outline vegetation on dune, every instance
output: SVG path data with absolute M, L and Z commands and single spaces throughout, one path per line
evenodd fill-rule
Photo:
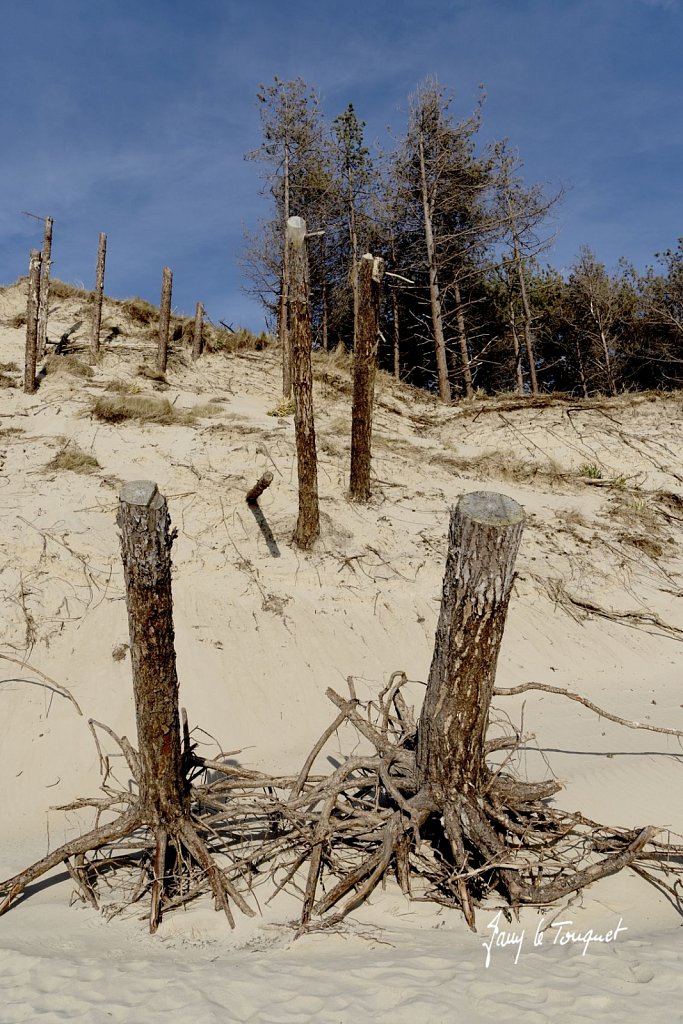
M 208 404 L 198 405 L 190 409 L 179 409 L 167 399 L 155 396 L 134 394 L 119 393 L 112 395 L 103 395 L 95 400 L 90 409 L 90 414 L 104 422 L 116 424 L 131 420 L 141 423 L 152 423 L 162 425 L 171 425 L 192 426 L 201 418 L 208 417 L 215 414 L 217 408 Z
M 71 440 L 65 440 L 61 449 L 46 466 L 45 470 L 69 471 L 84 474 L 92 474 L 102 467 L 95 456 L 83 450 Z

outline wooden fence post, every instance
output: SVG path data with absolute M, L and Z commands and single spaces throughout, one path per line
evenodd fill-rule
M 524 526 L 524 510 L 517 502 L 499 493 L 475 492 L 464 496 L 451 511 L 448 554 L 443 583 L 443 593 L 432 662 L 418 730 L 418 768 L 421 785 L 429 789 L 439 806 L 445 806 L 457 796 L 471 796 L 481 793 L 486 774 L 484 747 L 499 651 L 514 575 L 514 566 Z
M 28 286 L 27 313 L 24 378 L 24 393 L 33 394 L 37 389 L 36 378 L 38 326 L 38 315 L 42 258 L 39 250 L 33 249 L 30 254 Z
M 139 788 L 142 816 L 150 823 L 172 822 L 185 814 L 187 790 L 183 769 L 171 589 L 171 546 L 175 534 L 169 530 L 170 522 L 166 501 L 152 481 L 136 481 L 125 484 L 120 491 L 117 524 L 121 531 L 121 544 L 129 627 L 140 766 Z
M 381 282 L 384 271 L 384 261 L 366 253 L 359 262 L 356 275 L 357 303 L 356 331 L 354 349 L 354 388 L 353 393 L 350 486 L 349 496 L 353 500 L 365 502 L 370 499 L 371 440 L 379 324 L 379 311 Z
M 47 336 L 47 326 L 49 303 L 49 294 L 53 224 L 53 217 L 45 217 L 43 246 L 41 256 L 41 271 L 39 295 L 38 316 L 37 351 L 37 360 L 41 360 L 45 355 Z
M 107 236 L 102 232 L 99 237 L 96 273 L 96 282 L 94 298 L 91 344 L 91 351 L 94 356 L 98 355 L 100 343 L 100 334 L 105 272 Z
M 299 495 L 299 512 L 293 542 L 298 548 L 309 549 L 319 534 L 319 513 L 317 475 L 317 460 L 312 396 L 311 325 L 308 292 L 308 271 L 306 251 L 306 223 L 301 217 L 289 217 L 287 224 L 287 244 L 289 256 L 289 290 L 288 303 L 290 312 L 292 377 L 295 405 L 295 425 Z
M 172 272 L 170 268 L 164 266 L 162 277 L 162 287 L 160 309 L 157 363 L 157 368 L 160 373 L 166 373 L 171 303 L 172 287 Z
M 194 362 L 201 356 L 203 349 L 203 342 L 202 331 L 204 311 L 204 307 L 201 302 L 197 302 L 194 326 L 192 357 Z

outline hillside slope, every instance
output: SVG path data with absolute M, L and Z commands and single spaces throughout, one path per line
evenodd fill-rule
M 447 408 L 380 373 L 374 431 L 374 496 L 367 508 L 347 502 L 351 387 L 347 360 L 318 353 L 314 361 L 322 535 L 311 554 L 290 547 L 297 506 L 293 418 L 272 414 L 281 403 L 279 354 L 276 348 L 209 353 L 193 366 L 180 340 L 173 345 L 165 383 L 138 371 L 155 357 L 149 326 L 132 319 L 124 303 L 105 302 L 102 356 L 90 365 L 88 308 L 81 294 L 54 298 L 48 334 L 56 339 L 77 326 L 30 398 L 18 386 L 23 355 L 24 286 L 0 289 L 0 353 L 5 385 L 0 391 L 0 779 L 3 813 L 0 876 L 4 878 L 91 823 L 89 817 L 49 810 L 99 786 L 99 758 L 86 721 L 90 717 L 135 736 L 127 626 L 115 515 L 122 480 L 150 478 L 167 497 L 178 537 L 174 547 L 174 612 L 181 697 L 201 751 L 230 750 L 243 765 L 296 770 L 333 713 L 324 691 L 353 675 L 360 697 L 375 695 L 395 669 L 407 671 L 410 697 L 418 707 L 430 664 L 444 563 L 449 506 L 468 490 L 501 490 L 523 504 L 528 515 L 498 674 L 500 686 L 533 680 L 571 689 L 626 718 L 682 730 L 681 645 L 683 637 L 683 404 L 681 396 L 627 395 L 613 400 L 524 402 L 511 396 Z M 581 948 L 524 951 L 516 967 L 510 950 L 501 950 L 487 973 L 481 948 L 490 915 L 480 914 L 479 937 L 470 935 L 457 914 L 407 900 L 388 888 L 343 933 L 292 941 L 279 926 L 293 911 L 286 897 L 232 935 L 206 905 L 168 918 L 156 940 L 145 936 L 134 914 L 107 926 L 93 911 L 68 909 L 70 885 L 64 874 L 0 919 L 0 961 L 15 1001 L 0 1010 L 0 1021 L 59 1019 L 50 994 L 68 989 L 72 1019 L 160 1021 L 163 1006 L 191 1007 L 196 1020 L 324 1020 L 403 1019 L 447 1020 L 455 1001 L 470 1009 L 465 1019 L 552 1019 L 533 1008 L 540 999 L 551 1012 L 624 1021 L 620 998 L 635 990 L 653 1020 L 662 1020 L 666 1001 L 683 995 L 683 951 L 672 941 L 680 920 L 664 898 L 633 875 L 607 880 L 571 909 L 588 928 L 623 915 L 629 938 L 581 957 Z M 520 768 L 534 779 L 553 773 L 567 783 L 557 803 L 616 825 L 660 824 L 683 833 L 680 745 L 672 738 L 620 728 L 561 698 L 529 694 L 499 709 L 536 736 L 521 755 Z M 103 421 L 92 410 L 104 398 L 168 401 L 161 422 Z M 256 515 L 244 502 L 244 493 L 266 468 L 275 474 Z M 24 681 L 41 672 L 70 691 L 84 715 L 62 696 Z M 595 986 L 607 956 L 614 981 L 599 1005 Z M 119 976 L 129 957 L 145 965 L 123 993 Z M 85 956 L 101 1002 L 91 1001 L 77 964 Z M 78 451 L 91 455 L 97 464 L 67 458 Z M 338 757 L 351 753 L 340 735 Z

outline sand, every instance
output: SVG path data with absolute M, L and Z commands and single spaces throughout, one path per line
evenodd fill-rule
M 500 490 L 519 501 L 529 514 L 498 672 L 501 687 L 533 680 L 570 688 L 626 718 L 682 730 L 681 645 L 683 638 L 683 403 L 680 396 L 630 395 L 607 401 L 522 404 L 510 397 L 447 408 L 380 373 L 375 424 L 373 501 L 365 508 L 347 502 L 350 406 L 348 369 L 341 358 L 315 357 L 322 536 L 308 556 L 288 544 L 297 515 L 293 418 L 268 415 L 280 402 L 277 351 L 206 355 L 195 367 L 175 346 L 165 388 L 136 374 L 142 360 L 153 361 L 154 341 L 114 303 L 106 302 L 104 326 L 121 328 L 90 377 L 51 372 L 32 397 L 13 387 L 0 390 L 0 781 L 2 816 L 0 878 L 5 878 L 92 824 L 89 814 L 50 809 L 99 789 L 99 760 L 86 720 L 93 717 L 134 738 L 130 658 L 111 656 L 128 638 L 115 512 L 122 480 L 152 478 L 167 497 L 178 538 L 174 548 L 174 613 L 181 696 L 201 752 L 230 749 L 248 767 L 295 771 L 335 712 L 323 694 L 353 675 L 360 697 L 370 697 L 400 668 L 413 680 L 408 695 L 418 708 L 430 663 L 443 573 L 449 507 L 468 490 Z M 73 885 L 64 870 L 37 883 L 0 921 L 0 1024 L 24 1021 L 167 1022 L 547 1021 L 682 1021 L 683 949 L 680 915 L 664 896 L 631 872 L 606 880 L 543 917 L 531 909 L 495 936 L 496 907 L 481 909 L 474 935 L 455 911 L 405 898 L 391 882 L 336 932 L 293 938 L 297 902 L 288 894 L 266 906 L 254 921 L 239 917 L 234 932 L 206 899 L 165 918 L 156 936 L 149 936 L 139 908 L 109 919 L 72 899 Z M 532 693 L 497 701 L 497 708 L 534 735 L 519 763 L 532 779 L 554 774 L 566 784 L 556 803 L 608 823 L 683 829 L 681 744 L 673 737 L 621 728 L 562 698 Z M 176 410 L 202 406 L 194 425 L 110 424 L 94 420 L 88 410 L 113 384 L 169 399 Z M 0 290 L 0 362 L 22 364 L 24 330 L 9 325 L 26 300 L 23 286 Z M 54 300 L 48 333 L 55 338 L 82 319 L 72 338 L 77 358 L 87 361 L 88 310 L 79 296 Z M 87 474 L 46 467 L 67 443 L 95 455 L 100 467 Z M 244 504 L 244 493 L 267 468 L 275 480 L 259 502 L 267 529 Z M 63 695 L 25 681 L 46 674 L 72 694 L 83 714 Z M 610 941 L 568 941 L 591 932 Z M 342 734 L 334 757 L 350 754 Z M 533 942 L 542 923 L 547 925 L 543 945 Z

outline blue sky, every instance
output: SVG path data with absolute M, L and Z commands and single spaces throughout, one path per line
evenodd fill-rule
M 526 180 L 569 189 L 552 225 L 559 234 L 546 260 L 560 269 L 568 268 L 583 243 L 610 267 L 623 255 L 642 269 L 683 233 L 683 0 L 322 0 L 96 0 L 4 0 L 0 60 L 3 155 L 0 160 L 0 284 L 26 273 L 29 248 L 40 245 L 42 225 L 21 215 L 22 210 L 54 217 L 54 275 L 92 288 L 99 231 L 108 232 L 107 293 L 119 297 L 138 295 L 158 303 L 163 265 L 174 269 L 174 308 L 189 313 L 200 298 L 212 318 L 262 328 L 262 310 L 242 290 L 238 259 L 244 227 L 254 227 L 266 210 L 256 165 L 243 159 L 260 141 L 255 93 L 260 82 L 301 77 L 317 89 L 330 120 L 350 103 L 367 123 L 366 139 L 388 146 L 387 126 L 399 135 L 405 126 L 408 94 L 429 74 L 456 92 L 452 111 L 462 117 L 472 110 L 481 82 L 487 93 L 481 140 L 508 137 L 524 159 Z

